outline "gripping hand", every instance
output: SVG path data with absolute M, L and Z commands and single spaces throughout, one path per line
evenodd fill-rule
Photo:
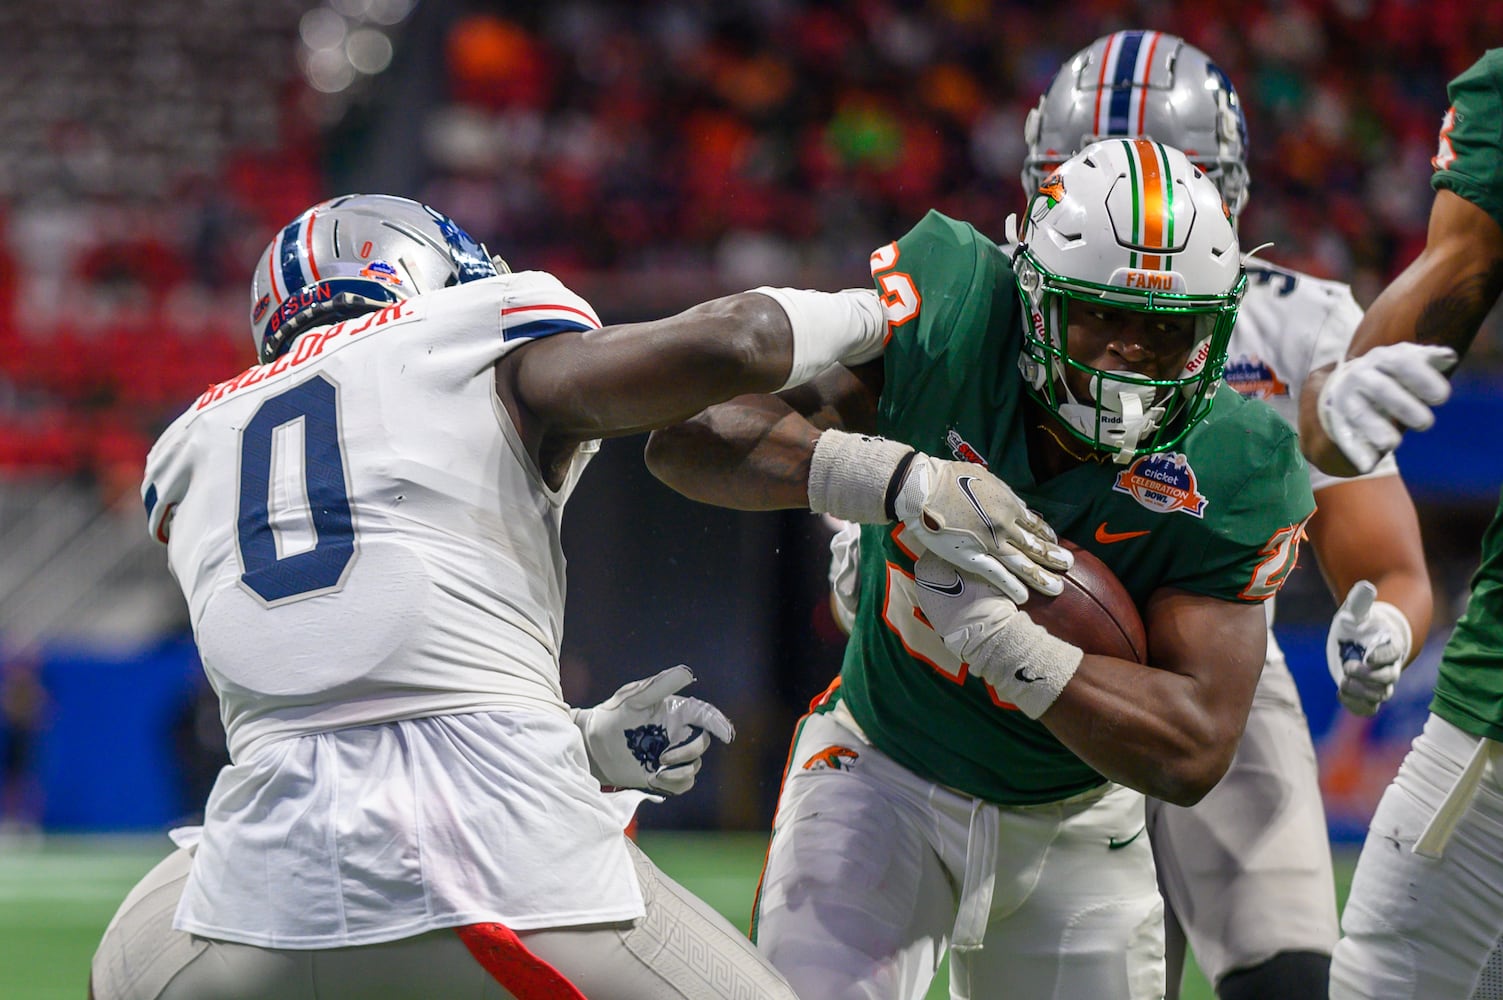
M 1057 575 L 1073 566 L 1073 555 L 1058 543 L 1053 529 L 1003 482 L 978 464 L 933 458 L 895 440 L 828 430 L 819 435 L 810 461 L 809 492 L 811 509 L 858 523 L 904 522 L 906 538 L 963 570 L 987 580 L 1015 602 L 1025 603 L 1030 588 L 1051 596 L 1061 593 L 1063 583 Z
M 903 522 L 910 538 L 956 567 L 988 581 L 1015 603 L 1025 603 L 1030 589 L 1052 596 L 1060 594 L 1063 585 L 1056 573 L 1070 569 L 1074 556 L 1058 544 L 1055 533 L 1043 518 L 1026 507 L 1007 484 L 976 464 L 938 459 L 917 452 L 892 506 L 896 517 Z
M 734 727 L 721 711 L 708 702 L 676 694 L 695 679 L 691 669 L 681 664 L 623 686 L 608 699 L 592 708 L 573 710 L 573 720 L 583 735 L 592 774 L 604 786 L 639 789 L 665 795 L 678 795 L 691 788 L 713 736 L 727 743 L 734 739 Z
M 1002 698 L 1036 719 L 1053 704 L 1078 667 L 1084 655 L 1080 649 L 1052 635 L 1031 620 L 1016 603 L 984 581 L 960 571 L 931 551 L 921 555 L 914 568 L 916 603 L 947 649 L 966 664 L 969 673 L 985 682 Z
M 1408 660 L 1412 642 L 1411 630 L 1407 618 L 1392 604 L 1376 600 L 1376 587 L 1364 579 L 1355 583 L 1333 618 L 1326 643 L 1328 668 L 1337 686 L 1339 699 L 1354 715 L 1371 716 L 1391 696 L 1403 665 Z
M 1360 474 L 1370 471 L 1382 457 L 1397 448 L 1406 429 L 1427 429 L 1435 422 L 1432 408 L 1448 400 L 1452 386 L 1443 374 L 1457 362 L 1456 352 L 1448 348 L 1404 342 L 1381 346 L 1338 364 L 1320 391 L 1316 408 L 1321 427 Z

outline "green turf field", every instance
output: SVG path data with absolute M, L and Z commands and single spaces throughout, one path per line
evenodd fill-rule
M 83 1000 L 89 960 L 100 932 L 129 887 L 172 847 L 164 836 L 147 838 L 50 838 L 38 845 L 0 841 L 0 996 L 8 1000 Z M 752 895 L 761 866 L 764 838 L 759 835 L 644 832 L 639 841 L 663 870 L 698 894 L 743 929 L 747 926 Z M 1212 1000 L 1211 990 L 1193 968 L 1187 974 L 1183 1000 Z M 1338 889 L 1343 900 L 1355 857 L 1348 851 L 1337 855 Z M 933 1000 L 947 996 L 943 978 L 927 994 Z

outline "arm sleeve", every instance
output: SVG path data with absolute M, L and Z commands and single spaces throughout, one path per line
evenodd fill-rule
M 1451 106 L 1443 120 L 1431 183 L 1436 190 L 1447 189 L 1483 209 L 1503 229 L 1503 92 L 1503 49 L 1495 49 L 1488 52 L 1471 67 L 1451 82 L 1448 90 Z

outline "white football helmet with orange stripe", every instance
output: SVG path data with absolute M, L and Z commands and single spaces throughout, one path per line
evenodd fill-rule
M 439 288 L 498 275 L 497 264 L 483 247 L 450 218 L 416 201 L 388 195 L 345 195 L 313 206 L 283 228 L 264 250 L 253 277 L 251 319 L 254 344 L 260 363 L 270 362 L 285 350 L 299 331 L 354 316 Z
M 1120 31 L 1100 38 L 1077 53 L 1063 65 L 1025 122 L 1026 157 L 1021 181 L 1029 197 L 1060 162 L 1091 142 L 1106 138 L 1150 138 L 1180 149 L 1216 183 L 1235 218 L 1245 204 L 1248 189 L 1247 128 L 1240 100 L 1227 75 L 1202 51 L 1178 37 L 1155 31 Z
M 1236 232 L 1218 189 L 1181 151 L 1139 138 L 1097 142 L 1070 157 L 1032 196 L 1013 257 L 1021 301 L 1028 316 L 1019 366 L 1037 398 L 1060 418 L 1072 434 L 1095 449 L 1113 452 L 1119 462 L 1175 446 L 1208 411 L 1226 364 L 1228 342 L 1246 281 Z M 1193 344 L 1177 378 L 1155 378 L 1131 371 L 1101 371 L 1070 357 L 1069 312 L 1071 302 L 1195 318 Z M 1076 399 L 1064 377 L 1070 369 L 1086 374 L 1092 398 Z

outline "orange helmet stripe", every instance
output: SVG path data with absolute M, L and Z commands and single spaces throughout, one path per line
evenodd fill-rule
M 1140 246 L 1147 248 L 1167 248 L 1167 234 L 1170 223 L 1169 212 L 1168 177 L 1161 160 L 1157 145 L 1149 140 L 1137 139 L 1130 142 L 1138 167 L 1137 189 L 1138 197 L 1138 230 L 1136 234 Z M 1146 254 L 1139 265 L 1142 269 L 1157 270 L 1161 268 L 1163 261 L 1159 255 Z

